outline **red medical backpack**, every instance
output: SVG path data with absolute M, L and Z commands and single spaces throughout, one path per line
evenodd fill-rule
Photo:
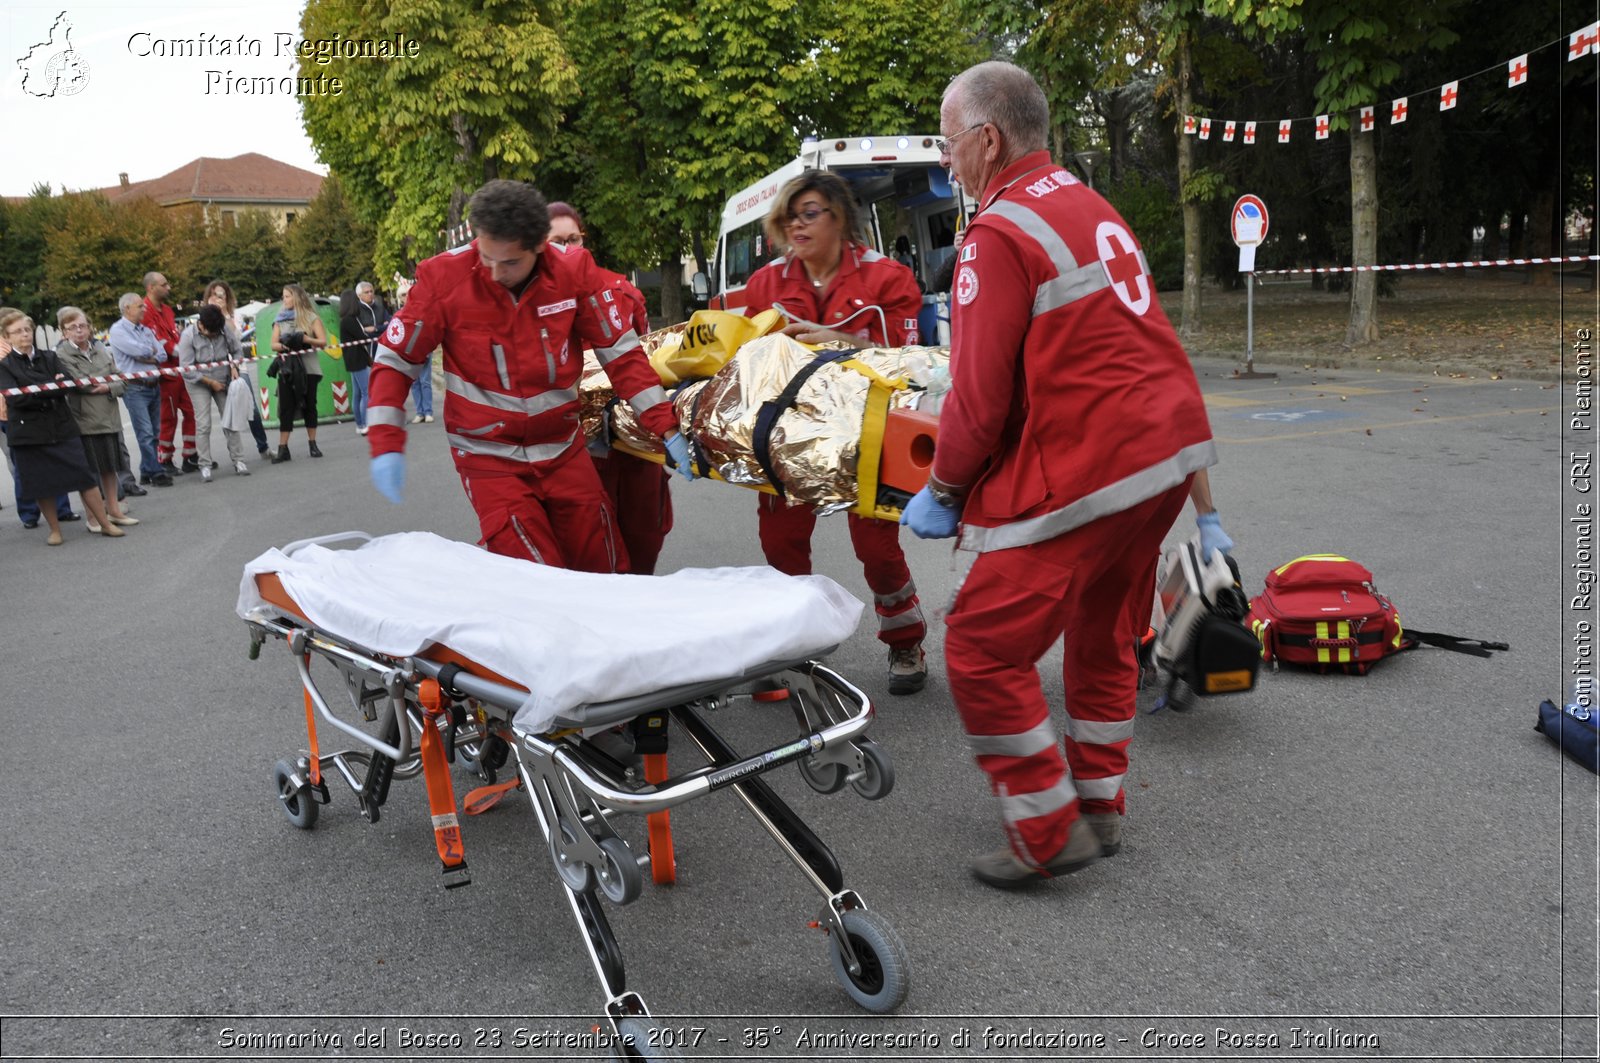
M 1251 600 L 1246 622 L 1261 644 L 1263 661 L 1291 663 L 1325 672 L 1335 670 L 1363 676 L 1378 660 L 1423 643 L 1486 658 L 1492 650 L 1509 650 L 1508 644 L 1415 630 L 1405 631 L 1394 603 L 1375 590 L 1372 572 L 1355 561 L 1337 555 L 1317 554 L 1300 557 L 1267 573 L 1264 592 Z

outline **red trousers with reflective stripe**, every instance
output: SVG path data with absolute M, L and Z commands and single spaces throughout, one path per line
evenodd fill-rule
M 195 414 L 184 380 L 180 377 L 163 376 L 160 380 L 160 425 L 158 433 L 157 452 L 158 460 L 163 462 L 173 460 L 175 453 L 174 443 L 179 415 L 183 417 L 182 459 L 195 458 L 197 454 L 196 441 Z
M 811 575 L 811 539 L 817 515 L 804 505 L 791 505 L 773 495 L 761 494 L 758 501 L 758 520 L 760 541 L 767 564 L 788 575 Z M 862 562 L 865 581 L 876 597 L 889 597 L 904 592 L 912 580 L 898 537 L 900 525 L 891 521 L 862 517 L 852 512 L 847 519 L 856 557 Z M 913 646 L 924 640 L 925 629 L 917 596 L 913 595 L 889 605 L 874 602 L 879 619 L 879 640 L 893 648 Z M 895 622 L 915 610 L 916 622 L 896 626 Z
M 635 574 L 653 575 L 666 536 L 673 526 L 673 516 L 669 486 L 670 476 L 663 466 L 619 451 L 612 451 L 604 457 L 591 454 L 597 473 L 611 504 L 629 563 L 629 571 Z
M 948 681 L 965 729 L 981 750 L 981 736 L 1021 736 L 1048 725 L 1050 711 L 1035 665 L 1059 638 L 1065 643 L 1063 674 L 1067 713 L 1085 738 L 1094 731 L 1132 730 L 1138 678 L 1134 635 L 1148 623 L 1152 587 L 1161 544 L 1185 503 L 1188 482 L 1120 513 L 1110 515 L 1042 543 L 980 554 L 959 590 L 947 619 L 945 646 Z M 1123 812 L 1124 798 L 1120 783 L 1127 770 L 1128 737 L 1106 743 L 1065 738 L 1065 754 L 1054 742 L 1024 756 L 977 755 L 998 797 L 1037 794 L 1058 786 L 1069 768 L 1077 790 L 1106 791 L 1095 799 L 1069 797 L 1058 807 L 1007 823 L 1008 835 L 1020 858 L 1037 866 L 1060 851 L 1079 812 Z
M 553 462 L 506 464 L 505 472 L 485 470 L 477 463 L 470 469 L 457 468 L 480 525 L 481 544 L 493 553 L 572 570 L 607 573 L 628 571 L 628 558 L 616 529 L 615 514 L 584 449 L 577 446 Z

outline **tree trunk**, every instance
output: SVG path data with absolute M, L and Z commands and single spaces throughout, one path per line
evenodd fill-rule
M 1184 116 L 1192 111 L 1191 81 L 1192 67 L 1189 38 L 1186 33 L 1178 48 L 1178 84 L 1176 126 L 1177 135 L 1179 192 L 1183 219 L 1184 241 L 1183 286 L 1179 335 L 1185 341 L 1197 339 L 1202 332 L 1201 301 L 1202 219 L 1199 204 L 1186 197 L 1184 193 L 1193 172 L 1193 139 L 1183 131 Z
M 1378 200 L 1375 145 L 1376 135 L 1352 130 L 1350 160 L 1352 240 L 1352 265 L 1377 265 L 1377 220 Z M 1352 274 L 1350 317 L 1345 344 L 1351 348 L 1375 342 L 1379 334 L 1375 311 L 1377 284 L 1377 273 L 1366 271 Z
M 1501 230 L 1503 215 L 1500 211 L 1496 211 L 1486 219 L 1483 249 L 1483 258 L 1491 260 L 1500 258 L 1502 249 Z
M 1550 257 L 1560 253 L 1560 243 L 1553 239 L 1556 228 L 1555 190 L 1553 180 L 1538 190 L 1532 202 L 1528 218 L 1527 257 Z M 1529 268 L 1528 283 L 1535 286 L 1549 286 L 1554 284 L 1554 268 L 1549 265 L 1537 265 Z
M 1508 227 L 1509 258 L 1517 258 L 1526 257 L 1524 243 L 1526 220 L 1526 215 L 1520 210 L 1515 210 L 1511 215 Z
M 675 249 L 662 255 L 659 266 L 661 277 L 661 320 L 657 327 L 664 327 L 686 321 L 682 296 L 682 266 L 681 251 Z

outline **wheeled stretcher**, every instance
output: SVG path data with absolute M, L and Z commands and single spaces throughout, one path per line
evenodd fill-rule
M 511 787 L 526 791 L 606 999 L 606 1010 L 619 1041 L 634 1040 L 626 1058 L 661 1058 L 665 1049 L 647 1048 L 653 1021 L 642 997 L 627 988 L 623 958 L 599 899 L 626 905 L 641 896 L 646 866 L 658 882 L 673 878 L 669 810 L 711 792 L 731 788 L 825 900 L 813 924 L 826 933 L 834 972 L 848 995 L 868 1011 L 889 1012 L 904 1002 L 909 986 L 908 958 L 895 930 L 848 887 L 834 854 L 759 776 L 792 762 L 812 788 L 827 794 L 849 786 L 868 800 L 885 797 L 894 783 L 888 754 L 865 736 L 874 711 L 866 694 L 817 660 L 855 627 L 861 605 L 823 577 L 784 577 L 767 569 L 688 572 L 666 577 L 596 576 L 543 568 L 426 535 L 372 537 L 350 532 L 270 551 L 247 566 L 238 607 L 252 635 L 252 658 L 270 637 L 286 642 L 304 689 L 307 750 L 275 765 L 274 790 L 291 824 L 309 830 L 331 797 L 326 776 L 343 778 L 368 821 L 377 821 L 392 781 L 423 775 L 446 888 L 470 882 L 449 762 L 462 762 L 488 784 L 467 796 L 466 807 L 489 806 Z M 603 626 L 572 633 L 565 646 L 537 640 L 554 613 L 586 597 L 632 616 L 637 632 L 649 631 L 654 610 L 688 598 L 734 613 L 760 602 L 760 618 L 709 664 L 682 661 L 664 666 L 665 685 L 642 691 L 641 657 L 657 652 L 624 632 L 607 655 Z M 748 701 L 788 702 L 797 730 L 780 744 L 748 756 L 736 752 L 706 719 Z M 669 719 L 689 737 L 707 764 L 668 777 L 663 754 Z M 649 816 L 648 852 L 638 853 L 613 824 L 628 812 Z M 640 773 L 613 746 L 617 728 L 630 730 L 656 770 Z M 475 595 L 472 579 L 496 590 L 503 616 Z M 329 751 L 318 740 L 328 727 L 355 745 Z M 415 592 L 429 599 L 408 618 L 398 601 Z M 511 615 L 526 616 L 529 630 L 505 630 Z M 499 783 L 496 772 L 510 762 L 514 778 Z M 535 688 L 556 689 L 555 699 L 538 697 Z

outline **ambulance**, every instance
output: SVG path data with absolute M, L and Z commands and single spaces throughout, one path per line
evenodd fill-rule
M 955 236 L 976 204 L 955 186 L 941 163 L 937 137 L 933 135 L 805 139 L 798 157 L 732 196 L 723 210 L 712 274 L 704 286 L 710 308 L 739 311 L 745 308 L 744 288 L 754 272 L 777 256 L 762 227 L 775 197 L 787 182 L 810 169 L 834 171 L 849 183 L 862 207 L 871 246 L 911 267 L 925 295 L 920 325 L 926 342 L 948 343 L 948 277 L 940 274 L 953 254 Z

